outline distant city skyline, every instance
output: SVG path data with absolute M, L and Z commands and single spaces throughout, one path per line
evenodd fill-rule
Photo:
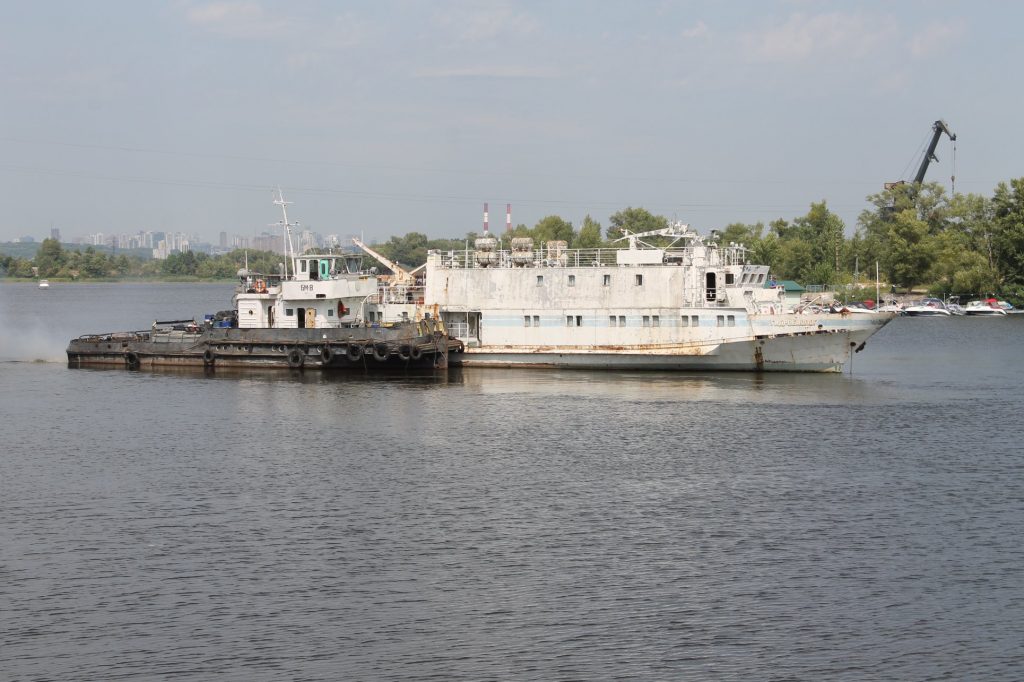
M 166 259 L 170 254 L 192 251 L 214 254 L 225 253 L 238 249 L 248 249 L 285 254 L 285 237 L 282 230 L 275 232 L 264 231 L 250 236 L 232 234 L 222 231 L 218 234 L 218 243 L 214 244 L 195 233 L 141 230 L 134 233 L 106 233 L 100 232 L 73 236 L 64 241 L 59 228 L 51 228 L 49 237 L 67 244 L 101 246 L 115 250 L 133 250 L 142 249 L 151 250 L 153 258 Z M 343 237 L 336 234 L 323 235 L 315 231 L 306 229 L 292 233 L 292 244 L 298 254 L 308 250 L 344 247 L 351 250 L 356 249 L 350 237 Z M 9 241 L 15 243 L 23 242 L 32 243 L 43 241 L 32 235 L 24 235 Z
M 87 3 L 58 1 L 19 5 L 0 26 L 0 200 L 0 242 L 59 228 L 67 234 L 148 230 L 196 234 L 215 245 L 221 232 L 244 235 L 280 219 L 270 193 L 280 184 L 300 227 L 380 241 L 412 231 L 453 239 L 481 229 L 482 204 L 512 205 L 514 222 L 532 226 L 547 215 L 558 215 L 579 227 L 587 214 L 606 227 L 611 213 L 637 206 L 708 232 L 731 224 L 792 220 L 823 199 L 853 233 L 858 215 L 884 183 L 913 176 L 935 119 L 945 119 L 958 135 L 957 147 L 943 139 L 927 178 L 959 191 L 990 196 L 997 183 L 1023 175 L 1024 138 L 1016 133 L 1022 93 L 1006 80 L 1024 57 L 1017 30 L 1024 16 L 1024 5 L 998 2 L 801 0 L 757 3 L 659 0 L 631 3 L 456 0 L 451 2 L 283 3 L 257 0 Z

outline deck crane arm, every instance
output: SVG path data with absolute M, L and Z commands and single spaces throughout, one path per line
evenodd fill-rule
M 362 250 L 372 257 L 376 259 L 392 271 L 396 282 L 410 282 L 414 280 L 413 275 L 391 260 L 371 248 L 357 238 L 352 238 L 353 243 Z
M 955 142 L 957 138 L 955 134 L 951 131 L 943 120 L 937 120 L 932 126 L 934 133 L 913 183 L 920 185 L 923 181 L 928 167 L 931 161 L 939 161 L 935 154 L 936 148 L 942 133 L 946 134 L 950 140 Z

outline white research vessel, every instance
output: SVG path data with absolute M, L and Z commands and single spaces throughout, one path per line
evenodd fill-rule
M 489 233 L 476 240 L 473 250 L 428 253 L 422 308 L 442 320 L 449 333 L 463 342 L 465 351 L 449 358 L 454 366 L 546 366 L 608 369 L 780 371 L 838 372 L 875 332 L 891 320 L 894 314 L 856 315 L 845 313 L 795 314 L 786 309 L 783 289 L 767 286 L 769 267 L 746 263 L 746 251 L 741 245 L 719 245 L 678 223 L 664 229 L 627 236 L 629 248 L 569 250 L 563 242 L 549 242 L 538 249 L 530 238 L 513 238 L 506 251 Z M 642 242 L 642 237 L 670 237 L 671 245 L 659 248 Z

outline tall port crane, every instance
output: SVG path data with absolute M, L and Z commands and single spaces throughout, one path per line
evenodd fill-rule
M 944 133 L 949 137 L 950 141 L 955 142 L 957 138 L 956 134 L 952 132 L 944 121 L 940 119 L 933 124 L 933 135 L 929 145 L 914 180 L 915 185 L 923 182 L 929 163 L 932 161 L 938 162 L 938 158 L 934 153 L 942 133 Z
M 945 121 L 940 119 L 934 122 L 932 128 L 933 134 L 913 182 L 916 185 L 920 185 L 923 181 L 929 165 L 933 161 L 938 162 L 939 160 L 935 153 L 936 148 L 943 132 L 947 135 L 951 142 L 955 142 L 957 138 L 956 134 L 951 131 Z M 884 188 L 888 189 L 905 184 L 903 180 L 892 183 L 886 183 Z M 952 179 L 955 183 L 955 174 Z

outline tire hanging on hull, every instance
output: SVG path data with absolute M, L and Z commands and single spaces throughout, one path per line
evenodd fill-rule
M 347 359 L 351 362 L 358 362 L 363 356 L 363 349 L 360 345 L 350 344 L 346 351 L 346 355 Z

